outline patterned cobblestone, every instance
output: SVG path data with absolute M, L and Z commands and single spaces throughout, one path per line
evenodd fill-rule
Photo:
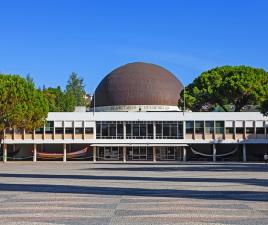
M 211 224 L 268 224 L 268 165 L 244 163 L 183 163 L 161 163 L 157 164 L 143 163 L 138 164 L 132 163 L 103 163 L 93 164 L 89 162 L 69 162 L 65 164 L 61 162 L 11 162 L 4 164 L 0 163 L 0 224 L 11 225 L 79 224 L 118 225 L 129 224 L 133 225 L 184 224 L 194 225 Z

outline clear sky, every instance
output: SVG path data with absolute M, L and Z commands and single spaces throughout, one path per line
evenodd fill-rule
M 64 86 L 71 72 L 74 71 L 84 78 L 87 91 L 91 93 L 104 76 L 116 67 L 129 62 L 142 61 L 158 64 L 173 72 L 186 85 L 202 72 L 215 66 L 244 64 L 268 70 L 268 0 L 262 0 L 161 0 L 42 0 L 0 0 L 0 73 L 15 73 L 25 76 L 30 73 L 38 87 L 47 86 Z

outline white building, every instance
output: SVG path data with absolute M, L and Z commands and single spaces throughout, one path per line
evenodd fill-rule
M 28 158 L 34 160 L 55 159 L 59 160 L 80 159 L 98 161 L 106 160 L 135 161 L 156 161 L 169 160 L 178 161 L 195 160 L 218 161 L 262 161 L 264 156 L 267 152 L 268 140 L 268 118 L 257 112 L 182 112 L 176 107 L 180 91 L 184 88 L 174 75 L 159 66 L 143 63 L 131 63 L 114 70 L 104 78 L 97 88 L 92 103 L 91 111 L 87 112 L 49 113 L 46 125 L 32 132 L 14 130 L 6 131 L 3 155 L 3 160 L 22 159 Z

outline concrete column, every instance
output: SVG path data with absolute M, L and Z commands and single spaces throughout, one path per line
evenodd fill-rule
M 126 122 L 124 120 L 123 125 L 123 139 L 126 139 Z
M 216 162 L 216 144 L 213 144 L 213 162 Z
M 63 144 L 63 162 L 67 162 L 67 153 L 66 144 Z
M 157 122 L 153 121 L 153 139 L 156 139 L 156 123 Z
M 96 163 L 97 159 L 96 150 L 96 146 L 93 146 L 93 162 Z
M 187 156 L 186 147 L 183 147 L 183 161 L 186 162 L 187 160 Z
M 183 139 L 186 139 L 186 121 L 183 121 Z
M 83 123 L 83 141 L 85 138 L 85 125 L 86 125 L 84 120 Z
M 244 142 L 243 147 L 243 162 L 246 162 L 247 161 L 246 150 L 246 145 Z
M 156 152 L 156 148 L 157 147 L 153 146 L 153 162 L 156 162 L 157 161 Z
M 124 146 L 123 149 L 123 162 L 126 163 L 126 146 Z
M 37 160 L 37 147 L 35 143 L 33 146 L 33 162 L 36 162 Z
M 3 144 L 3 161 L 4 163 L 7 162 L 7 144 Z

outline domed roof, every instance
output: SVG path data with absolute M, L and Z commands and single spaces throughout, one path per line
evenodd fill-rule
M 179 80 L 170 72 L 163 68 L 157 65 L 140 62 L 135 62 L 124 65 L 112 71 L 101 81 L 96 90 L 94 97 L 96 102 L 92 101 L 92 108 L 94 103 L 95 107 L 114 106 L 139 105 L 151 105 L 176 106 L 179 99 L 180 93 L 183 88 L 183 86 Z

